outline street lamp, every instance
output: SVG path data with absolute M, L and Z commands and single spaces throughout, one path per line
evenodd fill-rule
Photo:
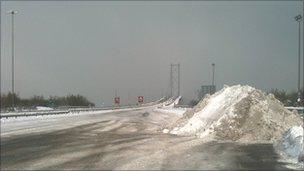
M 302 38 L 303 36 L 302 43 L 302 49 L 303 47 L 302 51 L 303 61 L 302 60 L 303 65 L 302 80 L 303 78 L 302 82 L 303 86 L 302 84 L 302 106 L 304 106 L 304 29 L 303 31 L 304 27 L 304 20 L 302 20 L 303 25 L 302 32 L 303 30 Z M 302 13 L 302 16 L 304 16 L 304 0 L 303 0 L 302 9 L 303 7 L 302 11 L 303 9 Z M 303 148 L 304 150 L 304 145 Z M 304 142 L 304 139 L 303 140 Z
M 215 93 L 215 89 L 216 91 L 215 86 L 215 63 L 212 63 L 212 87 L 213 91 L 212 89 L 212 94 Z
M 212 86 L 214 86 L 214 77 L 215 67 L 215 63 L 212 63 Z
M 15 40 L 14 35 L 15 37 L 14 32 L 14 17 L 16 13 L 17 15 L 18 11 L 14 10 L 12 10 L 7 12 L 7 13 L 11 15 L 11 23 L 12 27 L 11 36 L 12 50 L 11 54 L 12 52 L 12 95 L 13 93 L 12 100 L 12 108 L 14 111 L 15 101 L 15 72 L 14 74 L 15 67 L 14 69 L 15 65 Z
M 301 15 L 297 15 L 295 18 L 295 19 L 298 23 L 298 102 L 302 101 L 301 100 L 301 96 L 300 83 L 300 65 L 301 55 L 300 57 L 301 53 L 301 25 L 302 17 Z

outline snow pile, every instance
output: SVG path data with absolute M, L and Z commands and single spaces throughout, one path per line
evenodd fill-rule
M 53 110 L 53 108 L 42 106 L 36 106 L 36 109 L 40 111 L 49 110 Z
M 173 107 L 177 105 L 178 105 L 179 101 L 180 103 L 181 97 L 182 96 L 178 96 L 178 97 L 174 99 L 172 98 L 168 99 L 167 101 L 163 103 L 163 107 Z
M 283 138 L 281 143 L 281 147 L 284 152 L 289 156 L 293 158 L 298 158 L 303 148 L 303 128 L 300 126 L 292 126 L 283 136 Z
M 248 86 L 235 85 L 230 87 L 226 86 L 220 91 L 211 96 L 208 96 L 203 100 L 191 111 L 185 113 L 183 118 L 178 121 L 173 129 L 169 133 L 180 135 L 195 135 L 199 137 L 203 137 L 207 136 L 218 139 L 241 141 L 264 140 L 274 140 L 280 138 L 283 133 L 290 127 L 301 123 L 300 117 L 286 110 L 282 104 L 271 95 L 267 95 L 260 91 L 252 87 Z
M 180 96 L 175 99 L 170 99 L 161 106 L 156 107 L 158 108 L 153 109 L 154 112 L 168 114 L 175 114 L 180 116 L 184 116 L 183 115 L 187 110 L 187 108 L 177 107 L 176 106 L 179 102 L 181 98 L 181 96 Z
M 158 108 L 154 109 L 155 112 L 164 113 L 171 113 L 182 116 L 186 111 L 188 109 L 184 108 L 175 108 L 171 107 L 173 108 Z
M 168 129 L 164 129 L 163 132 L 164 133 L 169 133 L 169 130 Z

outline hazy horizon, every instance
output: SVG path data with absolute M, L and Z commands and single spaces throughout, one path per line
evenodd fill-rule
M 15 20 L 16 64 L 16 91 L 22 97 L 30 97 L 34 95 L 52 96 L 63 96 L 69 94 L 82 94 L 98 106 L 102 103 L 109 105 L 113 104 L 115 89 L 121 98 L 123 105 L 128 103 L 128 97 L 135 103 L 138 95 L 143 95 L 147 101 L 159 99 L 163 94 L 169 93 L 169 72 L 171 63 L 181 63 L 181 95 L 189 99 L 196 97 L 196 92 L 202 84 L 211 84 L 211 63 L 216 63 L 216 84 L 218 89 L 222 88 L 224 84 L 232 85 L 237 84 L 248 84 L 264 91 L 273 88 L 285 89 L 289 91 L 297 89 L 297 66 L 298 26 L 293 17 L 301 13 L 302 2 L 292 1 L 245 2 L 239 1 L 230 2 L 188 1 L 145 1 L 141 2 L 137 1 L 130 2 L 126 1 L 93 1 L 89 2 L 81 1 L 31 1 L 20 2 L 14 1 L 1 1 L 1 65 L 2 93 L 6 93 L 11 90 L 11 17 L 5 12 L 12 9 L 19 10 Z

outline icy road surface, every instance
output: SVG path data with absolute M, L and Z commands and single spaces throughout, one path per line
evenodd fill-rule
M 47 116 L 38 118 L 29 118 L 5 120 L 1 120 L 1 170 L 28 169 L 52 170 L 65 169 L 90 170 L 95 169 L 126 169 L 130 170 L 139 169 L 148 169 L 152 170 L 167 169 L 202 169 L 209 170 L 214 169 L 218 170 L 227 169 L 262 169 L 266 170 L 281 169 L 286 169 L 284 163 L 278 162 L 278 157 L 275 153 L 271 144 L 246 144 L 212 142 L 204 143 L 202 139 L 198 139 L 193 137 L 182 137 L 161 133 L 164 125 L 172 124 L 177 119 L 182 116 L 167 112 L 161 113 L 153 107 L 142 109 L 100 112 L 96 112 L 92 114 L 88 114 L 64 116 Z

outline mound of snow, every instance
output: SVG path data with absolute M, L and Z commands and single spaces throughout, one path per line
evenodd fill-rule
M 180 100 L 181 100 L 181 96 L 179 96 L 175 99 L 171 98 L 172 99 L 166 100 L 168 101 L 164 103 L 163 107 L 166 107 L 164 106 L 169 107 L 174 107 L 179 104 Z
M 47 110 L 53 110 L 53 108 L 42 106 L 36 106 L 36 109 L 40 111 Z
M 192 112 L 185 113 L 183 118 L 177 122 L 174 128 L 169 133 L 180 135 L 195 135 L 201 137 L 209 136 L 218 139 L 246 141 L 259 140 L 272 140 L 280 138 L 283 133 L 290 127 L 301 123 L 300 117 L 286 110 L 282 104 L 271 95 L 267 95 L 259 90 L 249 86 L 234 85 L 230 87 L 226 86 L 220 91 L 212 95 L 205 98 L 194 108 Z
M 175 114 L 181 116 L 185 113 L 187 109 L 185 108 L 175 108 L 171 107 L 173 108 L 158 108 L 154 109 L 155 112 L 164 113 L 170 113 Z

